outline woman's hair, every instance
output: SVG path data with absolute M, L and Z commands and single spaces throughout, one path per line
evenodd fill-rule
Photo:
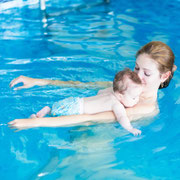
M 141 81 L 141 80 L 137 74 L 138 73 L 136 73 L 132 71 L 128 68 L 126 68 L 122 71 L 118 72 L 115 76 L 113 83 L 113 90 L 114 92 L 119 91 L 117 92 L 123 93 L 127 88 L 127 83 L 124 82 L 125 78 L 129 78 L 133 83 L 140 85 L 142 84 Z
M 167 80 L 165 82 L 161 83 L 159 89 L 164 88 L 168 86 L 171 79 L 172 79 L 174 71 L 176 70 L 176 66 L 174 65 L 174 61 L 175 57 L 174 54 L 169 46 L 162 42 L 158 41 L 153 41 L 143 46 L 136 54 L 136 59 L 139 55 L 144 54 L 146 54 L 150 56 L 155 62 L 157 62 L 160 73 L 165 73 L 169 71 L 171 72 L 171 74 Z

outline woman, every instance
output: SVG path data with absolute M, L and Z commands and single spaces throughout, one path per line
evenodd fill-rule
M 174 71 L 176 70 L 176 66 L 174 64 L 174 55 L 170 47 L 163 43 L 159 41 L 152 41 L 144 46 L 137 52 L 136 56 L 136 60 L 135 71 L 140 78 L 143 84 L 143 92 L 141 95 L 140 100 L 138 104 L 131 108 L 126 108 L 127 115 L 131 120 L 135 120 L 142 117 L 153 114 L 157 112 L 157 95 L 158 89 L 167 87 L 169 83 L 173 76 Z M 110 122 L 115 121 L 115 117 L 113 112 L 104 112 L 99 114 L 91 115 L 86 114 L 80 115 L 76 115 L 56 117 L 45 118 L 27 119 L 17 119 L 9 123 L 11 128 L 22 129 L 30 128 L 35 127 L 50 127 L 67 126 L 74 125 L 91 122 Z M 47 85 L 66 85 L 68 84 L 81 86 L 86 85 L 80 82 L 73 82 L 71 81 L 67 82 L 54 80 L 36 79 L 31 78 L 23 76 L 21 76 L 11 81 L 10 88 L 19 83 L 23 83 L 24 85 L 15 89 L 15 90 L 32 87 L 36 85 L 40 86 Z M 98 85 L 106 87 L 110 86 L 111 82 L 95 82 L 94 85 Z M 89 85 L 93 85 L 93 83 L 89 83 Z

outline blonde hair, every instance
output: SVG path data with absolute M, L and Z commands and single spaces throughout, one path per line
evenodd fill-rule
M 113 90 L 114 92 L 118 91 L 119 93 L 123 94 L 123 93 L 127 88 L 127 83 L 124 83 L 124 79 L 127 77 L 134 83 L 139 85 L 143 84 L 141 82 L 141 80 L 137 74 L 138 73 L 136 73 L 132 71 L 128 68 L 126 68 L 122 71 L 118 72 L 115 76 L 113 83 Z
M 156 63 L 157 61 L 159 72 L 161 73 L 165 73 L 169 71 L 171 72 L 171 74 L 167 80 L 165 82 L 161 83 L 159 89 L 164 88 L 168 86 L 171 79 L 172 79 L 174 71 L 176 70 L 176 66 L 174 65 L 174 61 L 175 57 L 174 54 L 169 46 L 162 42 L 158 41 L 153 41 L 143 46 L 136 54 L 136 59 L 139 55 L 144 54 L 146 54 L 150 56 Z

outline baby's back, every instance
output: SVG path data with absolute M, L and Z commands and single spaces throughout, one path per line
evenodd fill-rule
M 111 111 L 112 109 L 112 105 L 113 103 L 116 99 L 114 95 L 110 92 L 108 93 L 102 94 L 90 97 L 88 97 L 84 98 L 84 113 L 87 114 L 93 114 L 106 111 Z

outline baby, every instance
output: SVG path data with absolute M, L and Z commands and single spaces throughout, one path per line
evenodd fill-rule
M 70 97 L 63 100 L 58 101 L 53 104 L 52 109 L 50 107 L 46 106 L 42 109 L 36 114 L 31 115 L 31 118 L 36 118 L 43 117 L 48 114 L 55 116 L 71 115 L 78 114 L 93 114 L 102 112 L 107 111 L 113 111 L 115 115 L 117 120 L 121 125 L 125 129 L 134 135 L 142 134 L 140 130 L 133 128 L 127 116 L 126 112 L 125 107 L 131 107 L 138 103 L 140 94 L 142 93 L 142 86 L 141 81 L 136 73 L 127 68 L 124 70 L 117 73 L 114 79 L 113 83 L 113 87 L 102 90 L 100 90 L 96 96 L 86 97 L 82 98 L 76 97 Z

